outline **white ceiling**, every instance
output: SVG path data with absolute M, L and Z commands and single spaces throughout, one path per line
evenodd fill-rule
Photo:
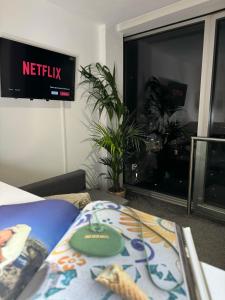
M 48 0 L 48 1 L 57 5 L 64 9 L 74 13 L 78 14 L 82 17 L 88 18 L 98 23 L 112 24 L 116 24 L 149 12 L 163 7 L 179 1 L 180 0 Z

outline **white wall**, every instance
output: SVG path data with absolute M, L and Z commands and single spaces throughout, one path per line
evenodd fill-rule
M 81 99 L 81 89 L 76 90 L 75 101 L 71 103 L 37 100 L 31 101 L 27 99 L 6 99 L 0 98 L 0 180 L 18 186 L 80 168 L 92 168 L 92 160 L 89 156 L 92 148 L 90 142 L 85 142 L 89 135 L 88 129 L 84 123 L 92 118 L 86 106 L 85 99 Z M 81 65 L 86 65 L 99 60 L 99 25 L 71 14 L 44 0 L 18 0 L 14 1 L 0 0 L 0 36 L 12 38 L 38 46 L 59 52 L 71 54 L 77 57 L 77 68 Z M 76 82 L 80 79 L 78 72 L 76 72 Z
M 106 26 L 106 65 L 110 67 L 112 69 L 115 64 L 116 69 L 117 83 L 119 91 L 121 96 L 123 95 L 123 35 L 122 33 L 117 31 L 116 26 L 110 25 L 112 26 Z

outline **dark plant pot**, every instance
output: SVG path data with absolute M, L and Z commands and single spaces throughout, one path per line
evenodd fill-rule
M 112 188 L 109 189 L 109 193 L 110 193 L 123 198 L 125 197 L 125 189 L 120 188 L 122 189 L 121 190 L 117 192 L 114 192 Z

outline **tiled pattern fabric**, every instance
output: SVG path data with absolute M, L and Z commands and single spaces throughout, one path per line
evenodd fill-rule
M 121 298 L 95 281 L 95 279 L 102 270 L 107 266 L 111 264 L 117 264 L 121 266 L 137 284 L 148 296 L 150 300 L 183 300 L 188 299 L 181 269 L 182 269 L 177 247 L 176 230 L 175 224 L 169 221 L 142 212 L 131 210 L 130 208 L 106 201 L 98 201 L 88 204 L 78 217 L 67 233 L 47 259 L 47 261 L 50 267 L 45 279 L 40 288 L 32 299 L 40 299 L 67 300 L 71 299 L 100 300 L 119 300 Z M 68 241 L 77 229 L 92 222 L 96 222 L 96 220 L 101 223 L 110 225 L 122 234 L 125 240 L 125 247 L 123 252 L 113 257 L 103 258 L 89 257 L 77 252 L 70 247 Z

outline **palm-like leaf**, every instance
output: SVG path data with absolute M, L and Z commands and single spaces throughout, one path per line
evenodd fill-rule
M 123 163 L 125 154 L 129 154 L 128 149 L 131 148 L 135 150 L 139 150 L 140 146 L 141 138 L 141 132 L 139 128 L 134 124 L 128 124 L 127 122 L 123 122 L 116 127 L 118 128 L 113 128 L 94 122 L 91 128 L 91 138 L 99 149 L 103 148 L 108 152 L 109 156 L 105 158 L 100 158 L 99 162 L 111 168 L 108 172 L 108 176 L 106 178 L 113 181 L 113 186 L 119 186 L 119 177 L 123 170 Z M 119 189 L 118 187 L 114 190 Z
M 95 65 L 89 65 L 85 67 L 81 67 L 80 72 L 83 79 L 80 84 L 87 86 L 87 91 L 89 95 L 87 100 L 93 99 L 95 102 L 93 110 L 99 109 L 100 116 L 105 108 L 111 121 L 115 113 L 119 121 L 123 114 L 124 107 L 120 99 L 117 91 L 117 87 L 115 77 L 115 67 L 112 74 L 107 66 L 103 66 L 97 62 Z
M 104 158 L 100 158 L 99 162 L 109 167 L 107 172 L 99 175 L 104 175 L 113 182 L 113 190 L 116 191 L 120 190 L 120 186 L 119 177 L 123 170 L 123 164 L 125 153 L 129 153 L 129 149 L 139 150 L 141 139 L 141 130 L 130 120 L 126 106 L 124 105 L 119 96 L 117 89 L 115 71 L 115 67 L 113 68 L 113 72 L 111 73 L 108 67 L 97 63 L 94 65 L 89 65 L 85 67 L 81 67 L 80 71 L 82 79 L 81 85 L 85 85 L 87 89 L 88 97 L 87 101 L 94 100 L 94 106 L 93 110 L 98 110 L 100 115 L 102 114 L 103 110 L 106 110 L 110 121 L 115 121 L 115 123 L 111 122 L 111 126 L 105 126 L 94 121 L 90 129 L 91 133 L 91 139 L 99 149 L 103 148 L 107 151 L 108 156 Z
M 150 106 L 151 107 L 147 107 L 147 111 L 150 108 L 156 113 L 157 112 L 162 119 L 165 115 L 170 116 L 175 112 L 173 111 L 177 111 L 182 109 L 182 107 L 177 106 L 179 107 L 173 108 L 171 106 L 171 98 L 170 93 L 167 87 L 163 86 L 159 80 L 159 79 L 153 76 L 154 77 L 150 78 L 145 85 L 146 97 L 147 102 L 147 106 L 150 104 Z

